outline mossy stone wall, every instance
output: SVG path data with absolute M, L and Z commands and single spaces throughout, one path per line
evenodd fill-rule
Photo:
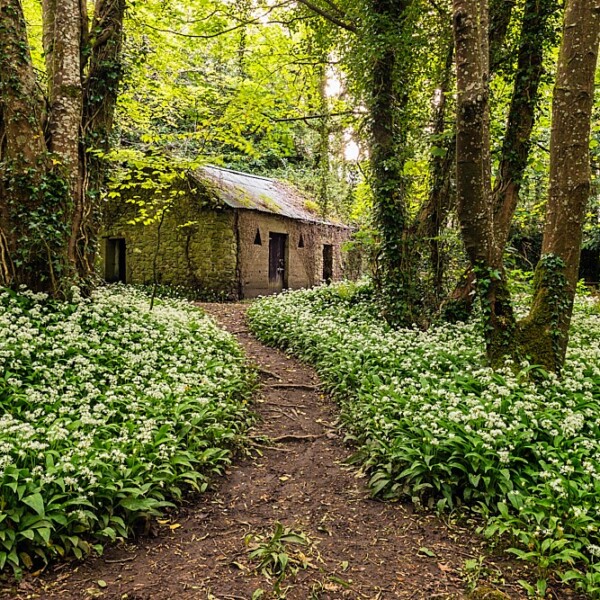
M 197 290 L 199 297 L 233 298 L 237 296 L 237 279 L 236 237 L 234 231 L 234 212 L 230 209 L 212 209 L 196 206 L 194 198 L 183 197 L 166 213 L 159 232 L 159 221 L 150 224 L 132 223 L 138 213 L 137 205 L 122 201 L 106 213 L 103 235 L 105 248 L 109 238 L 124 238 L 126 243 L 126 283 L 148 284 L 154 282 L 154 265 L 156 261 L 156 281 L 161 284 L 182 286 Z

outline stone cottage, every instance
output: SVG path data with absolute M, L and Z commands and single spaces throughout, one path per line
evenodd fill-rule
M 102 242 L 102 265 L 104 278 L 109 282 L 150 283 L 155 280 L 162 284 L 181 285 L 195 289 L 201 297 L 234 298 L 248 298 L 275 293 L 287 288 L 296 289 L 343 278 L 342 244 L 349 238 L 351 231 L 347 226 L 322 220 L 306 208 L 307 200 L 293 186 L 271 179 L 211 166 L 205 166 L 188 176 L 188 180 L 166 205 L 163 217 L 145 225 L 139 220 L 139 200 L 144 197 L 143 185 L 129 191 L 128 197 L 109 202 L 106 210 Z

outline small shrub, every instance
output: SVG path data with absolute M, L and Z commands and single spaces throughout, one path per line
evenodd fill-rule
M 250 534 L 244 539 L 249 551 L 249 558 L 257 562 L 257 569 L 267 577 L 275 579 L 275 591 L 279 592 L 282 581 L 289 575 L 295 575 L 299 569 L 307 569 L 311 564 L 308 556 L 297 547 L 303 547 L 307 553 L 310 553 L 312 545 L 310 538 L 301 532 L 295 531 L 277 522 L 272 534 Z

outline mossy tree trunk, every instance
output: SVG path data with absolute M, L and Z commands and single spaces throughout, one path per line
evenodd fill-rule
M 534 298 L 529 316 L 516 325 L 502 266 L 502 255 L 516 199 L 512 191 L 498 203 L 498 194 L 489 192 L 489 146 L 487 116 L 486 52 L 483 31 L 485 27 L 485 3 L 474 0 L 454 0 L 458 90 L 457 169 L 458 212 L 465 246 L 475 273 L 483 310 L 488 358 L 493 365 L 506 358 L 525 357 L 557 373 L 564 362 L 577 278 L 584 217 L 590 190 L 589 148 L 590 126 L 600 28 L 600 0 L 570 0 L 566 2 L 564 25 L 553 98 L 551 148 L 550 184 L 541 260 L 536 268 Z M 521 150 L 503 168 L 509 173 L 513 190 L 519 183 L 514 174 L 522 172 L 527 147 L 522 140 L 514 139 L 506 148 Z M 531 131 L 534 102 L 514 104 L 510 109 L 516 123 L 515 132 Z M 534 54 L 526 57 L 530 73 L 542 68 Z
M 80 0 L 43 0 L 43 10 L 44 32 L 43 38 L 48 84 L 48 128 L 47 143 L 48 149 L 61 164 L 68 184 L 70 197 L 62 216 L 66 226 L 76 230 L 81 223 L 83 210 L 83 183 L 80 171 L 80 131 L 83 109 L 83 100 L 81 74 L 81 34 L 84 18 L 81 9 Z M 71 276 L 77 273 L 77 265 L 74 236 L 70 233 L 67 251 L 67 262 Z
M 64 172 L 53 160 L 47 148 L 44 133 L 44 126 L 46 122 L 45 102 L 37 83 L 30 55 L 25 20 L 19 0 L 0 0 L 0 286 L 17 286 L 23 284 L 35 290 L 58 294 L 60 290 L 60 279 L 68 270 L 67 252 L 68 232 L 63 216 L 68 209 L 70 200 L 67 187 L 64 183 Z
M 432 138 L 436 144 L 437 152 L 433 153 L 430 164 L 431 185 L 427 199 L 418 211 L 413 229 L 415 245 L 419 245 L 421 249 L 426 243 L 431 275 L 431 292 L 428 304 L 431 311 L 435 311 L 442 300 L 445 269 L 444 257 L 440 241 L 440 237 L 454 202 L 453 178 L 454 174 L 456 140 L 452 130 L 448 131 L 447 123 L 448 109 L 448 94 L 452 88 L 453 80 L 454 46 L 449 39 L 439 84 L 433 100 L 433 111 L 431 127 Z
M 494 207 L 493 224 L 496 243 L 504 248 L 508 240 L 512 219 L 518 203 L 520 190 L 530 151 L 532 130 L 535 123 L 538 104 L 540 82 L 544 73 L 544 55 L 548 40 L 552 35 L 552 18 L 561 9 L 554 0 L 525 0 L 518 48 L 517 67 L 514 79 L 512 96 L 506 123 L 506 133 L 503 140 L 497 173 L 493 186 L 491 201 Z M 492 72 L 498 68 L 503 59 L 502 46 L 514 2 L 506 2 L 501 7 L 497 1 L 491 5 L 490 44 L 490 68 Z M 463 275 L 447 303 L 446 309 L 462 315 L 470 314 L 476 294 L 475 276 L 471 271 Z
M 81 130 L 83 153 L 80 175 L 85 182 L 85 191 L 82 219 L 78 228 L 72 227 L 72 238 L 75 238 L 78 270 L 81 277 L 89 280 L 94 272 L 98 243 L 98 234 L 101 223 L 101 191 L 106 175 L 106 168 L 103 156 L 111 147 L 111 135 L 113 128 L 115 109 L 123 73 L 122 54 L 124 36 L 123 24 L 126 7 L 126 0 L 97 0 L 95 6 L 87 44 L 88 50 L 83 80 L 83 117 Z
M 98 229 L 98 190 L 103 178 L 103 163 L 91 150 L 107 150 L 120 76 L 120 60 L 125 0 L 98 0 L 95 5 L 94 22 L 90 33 L 85 2 L 81 0 L 43 0 L 43 40 L 47 70 L 48 96 L 43 98 L 31 61 L 26 27 L 20 0 L 0 0 L 0 285 L 11 286 L 22 284 L 58 297 L 66 295 L 72 283 L 89 286 L 93 278 L 93 245 Z
M 492 199 L 494 207 L 494 223 L 495 235 L 500 245 L 506 246 L 512 221 L 518 202 L 523 177 L 528 161 L 531 144 L 531 136 L 536 119 L 539 95 L 539 88 L 544 72 L 544 51 L 549 39 L 552 35 L 552 17 L 556 15 L 560 9 L 555 0 L 526 0 L 523 13 L 519 42 L 517 65 L 511 100 L 497 173 L 492 192 Z
M 377 266 L 376 283 L 383 306 L 384 316 L 391 324 L 408 324 L 419 321 L 419 310 L 415 287 L 416 279 L 414 264 L 407 249 L 409 221 L 404 170 L 406 155 L 408 120 L 406 114 L 410 65 L 409 54 L 405 40 L 410 39 L 408 14 L 411 8 L 411 0 L 372 0 L 369 37 L 373 51 L 369 105 L 371 184 L 374 200 L 374 221 L 381 237 L 381 247 Z
M 487 354 L 492 363 L 498 363 L 503 356 L 514 354 L 514 337 L 515 321 L 502 262 L 503 246 L 497 243 L 494 230 L 491 177 L 489 131 L 489 66 L 488 11 L 487 2 L 474 0 L 454 0 L 454 24 L 457 70 L 457 143 L 456 147 L 457 163 L 457 210 L 466 251 L 476 276 L 479 295 L 484 316 Z
M 590 171 L 589 148 L 591 116 L 594 94 L 594 83 L 600 34 L 600 0 L 571 0 L 566 3 L 562 42 L 558 61 L 557 78 L 553 95 L 552 124 L 550 150 L 550 182 L 542 248 L 542 258 L 536 268 L 534 282 L 534 298 L 529 316 L 519 325 L 519 339 L 523 350 L 534 362 L 554 371 L 559 371 L 564 361 L 568 340 L 568 335 L 578 274 L 584 218 L 590 194 Z

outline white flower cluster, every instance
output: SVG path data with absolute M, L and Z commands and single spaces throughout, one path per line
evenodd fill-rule
M 51 302 L 45 296 L 24 290 L 18 294 L 0 289 L 0 484 L 5 492 L 17 473 L 31 492 L 39 490 L 46 501 L 56 492 L 71 494 L 78 502 L 95 502 L 98 496 L 107 504 L 108 490 L 133 484 L 149 494 L 156 474 L 160 486 L 178 485 L 177 473 L 189 472 L 199 454 L 207 448 L 227 448 L 249 417 L 244 403 L 251 385 L 243 354 L 232 338 L 191 305 L 175 300 L 159 300 L 151 312 L 146 294 L 132 289 L 108 287 L 100 289 L 90 298 L 82 298 L 75 289 L 70 304 Z M 10 494 L 6 493 L 5 502 L 18 501 Z M 227 460 L 225 451 L 217 460 Z M 0 527 L 13 526 L 5 520 Z M 187 452 L 187 465 L 181 459 Z
M 479 323 L 434 326 L 426 332 L 409 329 L 392 331 L 372 315 L 370 307 L 341 300 L 334 302 L 324 300 L 336 292 L 333 287 L 286 294 L 261 300 L 250 312 L 252 328 L 264 341 L 282 346 L 313 363 L 341 401 L 345 419 L 368 453 L 368 463 L 374 470 L 391 471 L 390 484 L 412 476 L 415 464 L 423 464 L 418 476 L 453 488 L 453 494 L 462 495 L 461 485 L 471 485 L 484 503 L 486 494 L 513 489 L 541 500 L 547 499 L 561 519 L 578 519 L 585 513 L 594 523 L 585 530 L 597 532 L 600 527 L 600 500 L 597 481 L 600 470 L 600 316 L 591 299 L 578 300 L 571 330 L 570 350 L 562 378 L 551 376 L 538 384 L 529 374 L 530 365 L 494 371 L 486 366 Z

